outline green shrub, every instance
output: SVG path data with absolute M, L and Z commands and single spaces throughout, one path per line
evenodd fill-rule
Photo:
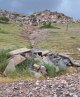
M 0 16 L 0 22 L 8 23 L 9 22 L 9 18 L 8 18 L 4 16 Z
M 10 50 L 0 50 L 0 73 L 3 73 L 6 67 L 8 60 L 9 55 L 8 57 L 8 51 Z
M 20 71 L 26 70 L 28 68 L 29 64 L 32 64 L 32 60 L 26 59 L 26 60 L 16 66 L 16 69 Z
M 47 70 L 47 74 L 49 77 L 53 77 L 62 75 L 66 73 L 66 70 L 59 70 L 57 73 L 56 68 L 56 66 L 55 65 L 45 64 L 46 70 Z
M 20 14 L 16 13 L 15 12 L 15 16 L 20 16 Z
M 31 67 L 33 70 L 33 66 L 32 65 L 36 62 L 32 59 L 28 60 L 30 59 L 26 59 L 26 60 L 16 66 L 16 70 L 14 72 L 10 72 L 7 76 L 12 77 L 13 78 L 14 76 L 14 78 L 17 77 L 23 78 L 24 77 L 33 77 L 33 75 L 30 70 Z
M 33 64 L 35 64 L 36 62 L 36 64 L 40 62 L 33 60 L 35 59 L 26 59 L 26 60 L 16 66 L 16 70 L 15 71 L 8 74 L 8 76 L 16 78 L 14 77 L 21 77 L 19 78 L 28 77 L 26 78 L 30 77 L 33 78 L 33 73 L 31 72 L 33 69 Z
M 60 28 L 53 26 L 51 22 L 43 22 L 42 26 L 39 28 L 49 28 L 60 29 Z
M 43 28 L 52 28 L 51 22 L 44 22 L 42 26 L 40 27 Z
M 47 71 L 47 75 L 50 77 L 53 77 L 55 75 L 56 69 L 54 65 L 46 64 L 45 65 Z

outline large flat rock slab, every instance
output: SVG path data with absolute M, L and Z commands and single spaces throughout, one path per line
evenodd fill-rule
M 15 55 L 25 53 L 29 52 L 30 50 L 31 52 L 31 49 L 25 48 L 19 48 L 21 49 L 14 50 L 10 52 L 9 51 L 9 55 L 12 55 L 10 56 Z

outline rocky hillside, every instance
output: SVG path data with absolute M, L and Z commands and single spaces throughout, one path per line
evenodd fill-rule
M 10 20 L 23 23 L 31 25 L 37 25 L 45 21 L 50 21 L 56 23 L 65 23 L 69 21 L 72 21 L 73 19 L 71 17 L 67 16 L 62 13 L 54 12 L 48 11 L 50 10 L 46 10 L 39 12 L 34 13 L 31 15 L 24 15 L 13 12 L 11 12 L 4 10 L 5 11 L 1 10 L 0 11 L 0 16 L 5 16 L 9 18 Z
M 45 10 L 43 11 L 34 13 L 30 16 L 34 16 L 36 18 L 37 22 L 52 21 L 50 22 L 59 23 L 65 23 L 72 20 L 72 18 L 63 14 L 64 13 L 60 13 L 56 11 L 54 12 L 49 11 L 51 10 Z

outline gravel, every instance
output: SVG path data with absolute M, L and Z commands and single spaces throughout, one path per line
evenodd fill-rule
M 0 97 L 80 97 L 80 73 L 75 74 L 69 75 L 67 74 L 64 76 L 52 78 L 49 79 L 49 77 L 47 80 L 43 80 L 27 81 L 20 81 L 11 83 L 7 83 L 3 84 L 5 83 L 0 84 Z

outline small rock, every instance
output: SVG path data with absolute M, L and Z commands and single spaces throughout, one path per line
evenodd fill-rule
M 38 79 L 35 83 L 37 85 L 39 85 L 39 81 L 40 82 Z
M 46 68 L 45 66 L 41 66 L 40 69 L 40 71 L 44 77 L 45 76 L 47 75 Z
M 38 71 L 40 68 L 40 66 L 36 64 L 34 64 L 33 67 L 35 71 Z

